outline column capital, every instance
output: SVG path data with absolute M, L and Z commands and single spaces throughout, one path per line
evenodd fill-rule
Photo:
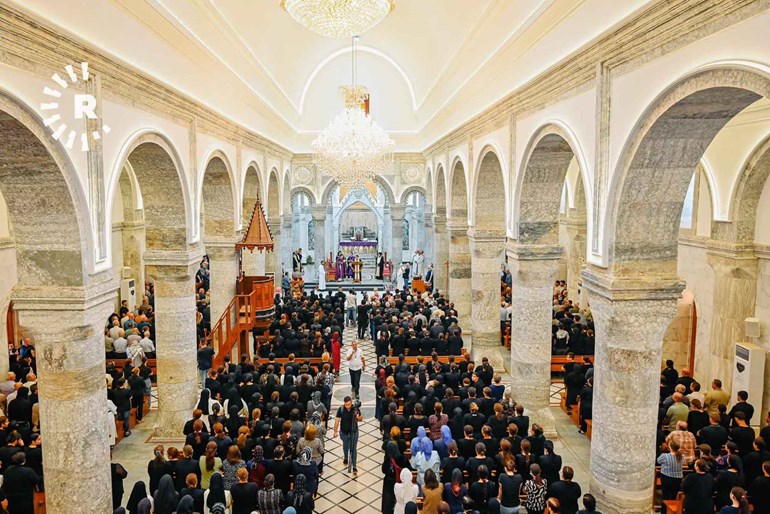
M 712 239 L 708 239 L 705 245 L 707 258 L 716 257 L 738 261 L 756 261 L 754 242 L 738 243 L 728 242 Z
M 206 253 L 211 260 L 230 260 L 235 259 L 236 254 L 235 245 L 237 240 L 229 238 L 227 239 L 222 239 L 214 241 L 205 241 Z
M 325 221 L 327 214 L 327 206 L 313 206 L 311 209 L 311 215 L 313 220 L 318 222 L 319 221 Z
M 92 307 L 107 302 L 114 303 L 117 296 L 118 282 L 114 277 L 102 273 L 97 281 L 81 287 L 67 287 L 55 286 L 31 287 L 18 285 L 13 288 L 12 299 L 15 311 L 84 311 Z
M 390 204 L 391 217 L 394 219 L 399 219 L 404 220 L 405 214 L 406 206 L 402 205 L 396 205 Z
M 514 241 L 508 241 L 506 248 L 506 255 L 510 258 L 521 261 L 534 261 L 553 260 L 557 261 L 561 259 L 563 255 L 563 249 L 561 245 L 545 245 L 521 244 Z
M 590 266 L 582 271 L 583 288 L 593 297 L 613 301 L 678 300 L 685 287 L 685 282 L 677 277 L 651 277 L 639 276 L 627 277 L 623 276 L 617 277 L 611 275 L 592 266 Z
M 505 232 L 497 230 L 493 231 L 484 231 L 473 228 L 469 228 L 467 232 L 469 238 L 474 242 L 497 243 L 503 245 L 506 243 L 507 239 Z
M 199 264 L 205 253 L 201 245 L 195 245 L 186 251 L 173 251 L 151 250 L 145 252 L 143 259 L 146 266 L 189 266 L 195 264 Z
M 459 222 L 449 220 L 447 223 L 447 230 L 450 234 L 455 235 L 463 235 L 467 236 L 469 227 L 468 227 L 467 223 L 457 223 Z

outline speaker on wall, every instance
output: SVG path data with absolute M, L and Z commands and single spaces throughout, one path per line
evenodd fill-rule
M 745 325 L 745 336 L 748 338 L 756 338 L 760 337 L 760 322 L 758 318 L 746 318 L 744 323 Z

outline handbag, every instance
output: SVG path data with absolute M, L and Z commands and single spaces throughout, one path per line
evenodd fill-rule
M 391 457 L 390 459 L 392 467 L 393 467 L 396 479 L 396 483 L 401 483 L 401 479 L 400 475 L 403 468 L 397 465 L 395 459 Z

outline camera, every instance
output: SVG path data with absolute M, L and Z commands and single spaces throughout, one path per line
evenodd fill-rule
M 361 405 L 362 405 L 360 400 L 356 399 L 353 403 L 353 409 L 360 412 Z

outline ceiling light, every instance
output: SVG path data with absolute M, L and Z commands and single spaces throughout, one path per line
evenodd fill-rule
M 313 32 L 326 37 L 335 38 L 349 37 L 365 33 L 380 23 L 395 8 L 394 0 L 281 0 L 281 7 L 296 21 Z

